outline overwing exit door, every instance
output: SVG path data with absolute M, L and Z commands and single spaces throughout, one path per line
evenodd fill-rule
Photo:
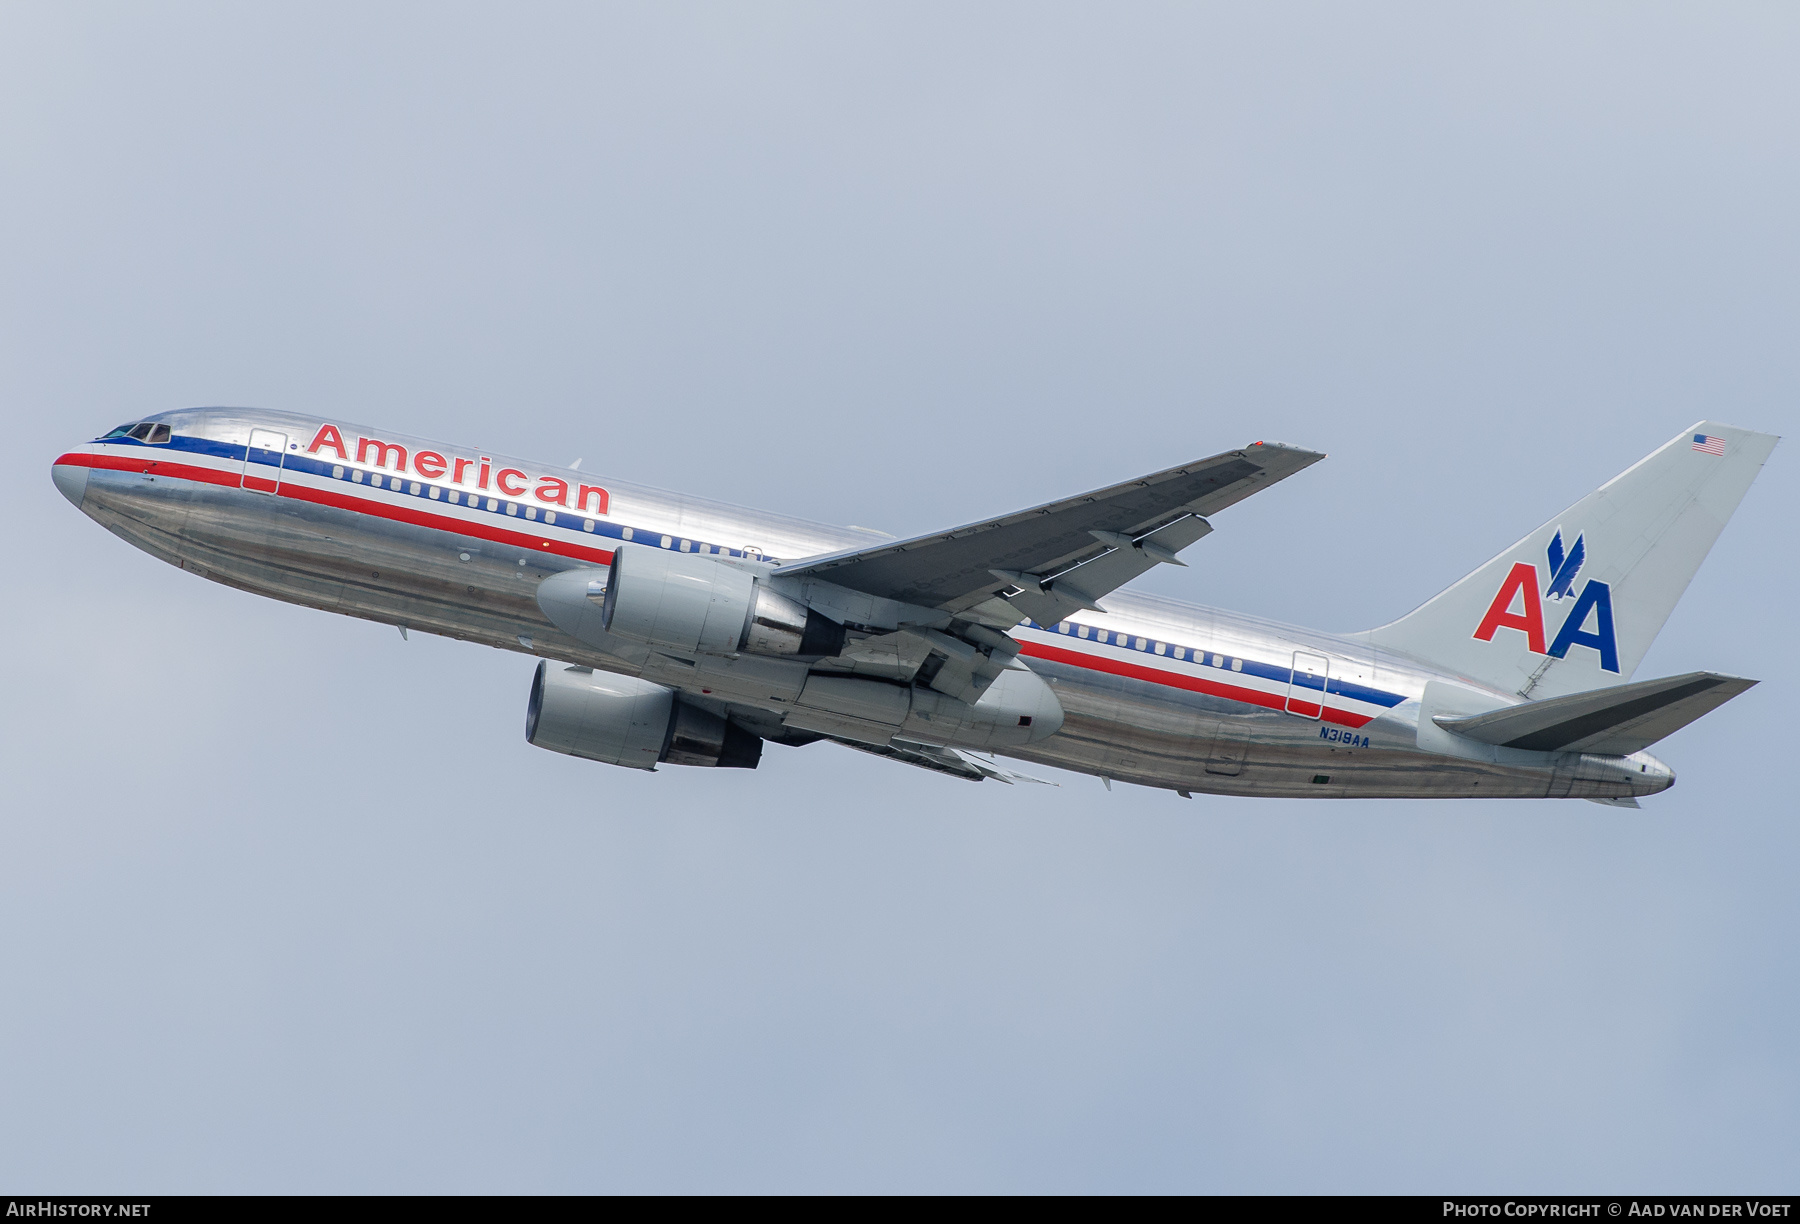
M 248 490 L 272 494 L 277 492 L 287 445 L 287 435 L 269 430 L 257 428 L 252 429 L 245 459 L 241 487 Z

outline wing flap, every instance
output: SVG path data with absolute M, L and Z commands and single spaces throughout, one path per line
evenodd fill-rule
M 1051 625 L 1084 608 L 1104 611 L 1097 602 L 1101 596 L 1120 587 L 1161 563 L 1180 563 L 1174 555 L 1212 531 L 1209 521 L 1197 515 L 1189 514 L 1135 541 L 1125 534 L 1102 540 L 1109 548 L 1047 580 L 1033 574 L 992 571 L 1020 589 L 1006 599 L 1011 606 L 1040 624 Z M 1112 533 L 1090 532 L 1098 539 Z
M 846 747 L 962 779 L 977 782 L 992 779 L 1009 784 L 1023 782 L 1047 785 L 1058 785 L 1041 779 L 1003 769 L 970 753 L 956 749 L 896 739 L 883 746 L 829 737 Z
M 1445 730 L 1490 744 L 1539 751 L 1575 751 L 1607 755 L 1628 755 L 1643 749 L 1692 722 L 1755 685 L 1758 681 L 1715 673 L 1697 672 L 1531 702 L 1473 716 L 1439 716 L 1432 720 Z

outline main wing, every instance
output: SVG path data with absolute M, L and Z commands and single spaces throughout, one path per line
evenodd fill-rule
M 776 571 L 782 575 L 817 578 L 874 596 L 938 610 L 968 621 L 1006 629 L 1026 618 L 1052 625 L 1080 608 L 1098 609 L 1098 599 L 1159 563 L 1181 564 L 1175 554 L 1212 530 L 1206 517 L 1324 458 L 1323 454 L 1278 443 L 1259 443 L 1020 512 L 906 540 L 805 559 Z

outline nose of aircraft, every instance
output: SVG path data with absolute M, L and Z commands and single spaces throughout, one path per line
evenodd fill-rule
M 75 506 L 79 509 L 84 501 L 90 468 L 83 466 L 59 462 L 52 466 L 52 478 L 58 490 Z

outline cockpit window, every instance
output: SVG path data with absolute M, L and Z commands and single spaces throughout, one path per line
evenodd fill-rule
M 121 425 L 102 436 L 102 441 L 125 437 L 141 441 L 153 445 L 169 443 L 172 437 L 172 427 L 166 424 L 145 421 Z

